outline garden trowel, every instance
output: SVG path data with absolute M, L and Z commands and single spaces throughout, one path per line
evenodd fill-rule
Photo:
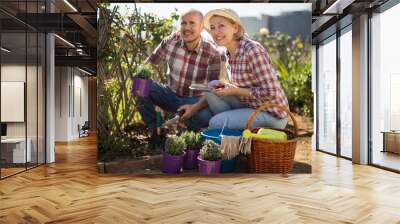
M 184 113 L 186 111 L 182 110 L 178 112 L 173 118 L 168 120 L 165 122 L 164 123 L 162 126 L 165 127 L 170 127 L 170 126 L 178 124 L 181 119 L 181 117 Z

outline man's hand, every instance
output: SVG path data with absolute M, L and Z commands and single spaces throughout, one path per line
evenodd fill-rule
M 178 108 L 178 112 L 183 111 L 184 111 L 183 115 L 181 117 L 182 120 L 186 120 L 190 118 L 197 110 L 196 109 L 195 104 L 185 104 L 187 105 L 182 105 L 182 106 Z
M 175 32 L 170 35 L 171 39 L 180 39 L 181 37 L 181 35 L 179 31 Z

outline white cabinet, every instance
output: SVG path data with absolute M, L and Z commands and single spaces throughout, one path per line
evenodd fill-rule
M 3 146 L 7 147 L 11 147 L 12 149 L 12 163 L 20 163 L 31 162 L 32 153 L 31 152 L 32 142 L 30 138 L 28 138 L 25 142 L 25 138 L 9 138 L 5 139 L 1 139 L 2 148 Z M 25 143 L 26 143 L 27 143 L 27 147 L 25 152 Z

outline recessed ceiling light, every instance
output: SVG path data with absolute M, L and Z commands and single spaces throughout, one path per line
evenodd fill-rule
M 10 53 L 12 51 L 4 47 L 1 47 L 1 49 L 0 47 L 1 51 L 3 51 L 7 53 Z
M 90 76 L 94 74 L 90 73 L 89 72 L 78 67 L 78 71 L 79 70 L 84 73 L 90 75 Z
M 64 0 L 64 1 L 74 12 L 78 12 L 78 11 L 68 0 Z
M 342 14 L 344 9 L 354 2 L 356 0 L 337 0 L 327 8 L 322 14 L 326 14 L 324 15 L 331 14 Z
M 73 48 L 75 48 L 75 45 L 74 45 L 70 42 L 60 36 L 56 34 L 53 35 L 68 45 Z

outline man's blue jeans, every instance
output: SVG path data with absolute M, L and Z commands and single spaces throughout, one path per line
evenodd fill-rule
M 225 128 L 232 129 L 237 129 L 241 130 L 245 129 L 246 122 L 255 109 L 246 107 L 247 106 L 242 105 L 238 98 L 234 96 L 228 96 L 220 97 L 211 92 L 207 92 L 206 95 L 208 104 L 210 109 L 214 115 L 211 119 L 209 123 L 209 128 L 222 128 L 225 123 Z M 287 118 L 279 119 L 266 112 L 261 112 L 256 115 L 250 128 L 259 127 L 269 127 L 282 129 L 286 126 L 287 122 Z
M 165 111 L 174 112 L 176 113 L 178 108 L 183 105 L 188 104 L 192 104 L 196 103 L 199 99 L 199 97 L 180 97 L 175 94 L 170 88 L 157 82 L 153 82 L 150 89 L 150 93 L 148 97 L 138 97 L 138 109 L 144 121 L 147 125 L 149 129 L 156 129 L 156 121 L 155 104 L 161 108 Z M 212 114 L 208 107 L 201 110 L 196 113 L 189 119 L 185 123 L 188 129 L 196 131 L 208 126 L 209 121 L 212 116 Z

